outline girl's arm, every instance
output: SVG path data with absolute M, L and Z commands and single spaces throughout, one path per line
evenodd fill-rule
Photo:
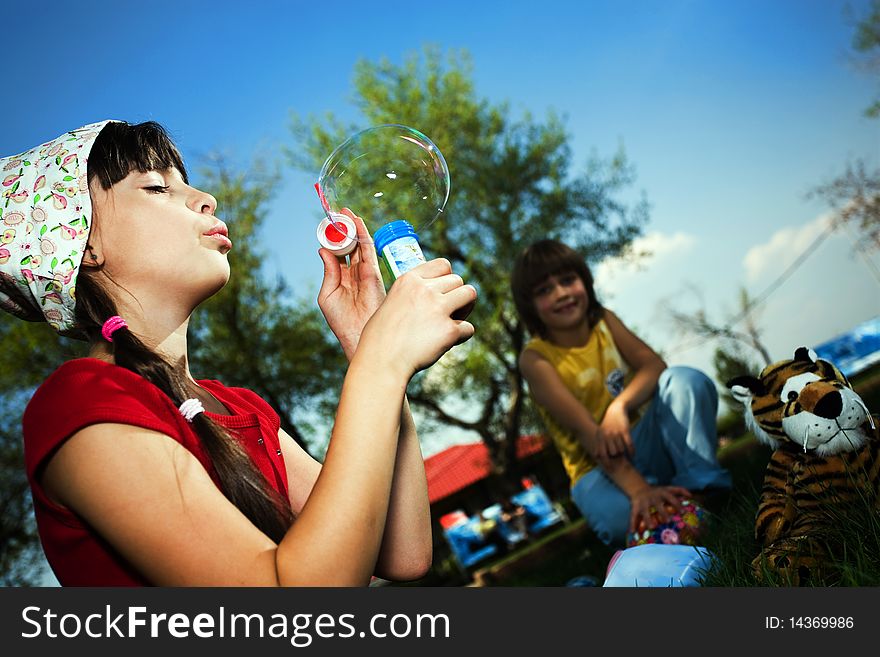
M 388 513 L 376 568 L 375 574 L 385 579 L 403 581 L 418 579 L 426 574 L 432 563 L 432 537 L 430 508 L 424 462 L 416 429 L 407 401 L 404 397 Z
M 376 575 L 390 580 L 412 580 L 422 576 L 430 565 L 432 557 L 432 542 L 430 514 L 424 465 L 416 429 L 405 397 L 400 413 L 400 428 L 386 525 L 377 565 Z M 345 208 L 344 211 L 356 226 L 359 245 L 349 258 L 347 266 L 324 248 L 319 251 L 324 267 L 324 277 L 317 302 L 349 361 L 355 356 L 365 325 L 384 301 L 386 294 L 375 248 L 368 230 L 362 219 Z M 461 278 L 451 275 L 461 286 Z
M 385 579 L 400 581 L 414 580 L 424 575 L 432 563 L 432 538 L 430 513 L 423 459 L 415 427 L 407 403 L 404 399 L 388 510 L 384 533 L 374 574 Z M 287 433 L 280 429 L 279 436 L 287 472 L 289 493 L 292 510 L 298 514 L 305 503 L 321 471 L 321 464 L 304 451 Z
M 91 425 L 71 436 L 48 462 L 43 483 L 53 499 L 71 509 L 102 536 L 149 581 L 159 585 L 203 586 L 216 585 L 367 585 L 374 570 L 384 535 L 397 452 L 405 385 L 414 372 L 430 365 L 449 347 L 472 336 L 473 325 L 450 319 L 451 312 L 475 300 L 475 290 L 449 274 L 449 262 L 433 260 L 401 278 L 367 327 L 344 382 L 334 429 L 323 467 L 295 522 L 277 546 L 223 496 L 196 458 L 172 438 L 156 432 L 118 424 Z

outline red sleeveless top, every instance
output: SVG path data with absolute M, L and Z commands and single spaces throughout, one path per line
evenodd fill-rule
M 25 410 L 23 428 L 25 463 L 32 494 L 38 531 L 46 557 L 62 586 L 141 586 L 149 583 L 79 516 L 49 499 L 40 483 L 41 470 L 63 442 L 82 428 L 95 423 L 122 423 L 161 432 L 179 442 L 199 460 L 217 484 L 216 474 L 198 436 L 170 399 L 152 383 L 124 368 L 91 357 L 69 361 L 54 371 L 37 390 Z M 256 394 L 246 389 L 226 387 L 218 381 L 198 380 L 199 384 L 215 396 L 231 412 L 229 416 L 206 413 L 209 417 L 237 437 L 269 484 L 286 498 L 288 494 L 288 484 L 278 436 L 280 421 L 276 412 Z

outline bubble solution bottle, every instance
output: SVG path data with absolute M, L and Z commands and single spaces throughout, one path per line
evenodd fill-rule
M 381 255 L 390 273 L 397 279 L 403 274 L 426 261 L 419 244 L 418 237 L 411 224 L 404 220 L 398 220 L 386 224 L 377 230 L 374 236 L 374 240 L 377 253 Z

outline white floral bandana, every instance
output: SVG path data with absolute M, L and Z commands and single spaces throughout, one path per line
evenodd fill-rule
M 18 155 L 0 158 L 0 308 L 27 321 L 46 321 L 61 334 L 74 333 L 75 284 L 92 221 L 92 210 L 87 181 L 87 159 L 95 139 L 108 120 L 84 126 Z

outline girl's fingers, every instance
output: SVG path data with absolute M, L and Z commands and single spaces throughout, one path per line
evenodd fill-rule
M 475 332 L 475 327 L 467 321 L 460 321 L 457 325 L 459 336 L 455 344 L 457 345 L 461 344 L 471 338 Z
M 633 457 L 635 452 L 633 442 L 630 434 L 627 430 L 623 435 L 624 445 L 625 451 L 631 459 Z
M 357 248 L 352 253 L 350 257 L 352 265 L 362 262 L 367 262 L 373 267 L 378 270 L 379 266 L 374 243 L 367 227 L 363 219 L 358 216 L 348 208 L 343 208 L 341 212 L 352 220 L 356 228 L 356 237 L 358 244 Z
M 338 288 L 341 280 L 341 266 L 336 256 L 330 250 L 321 247 L 318 252 L 324 266 L 324 273 L 322 283 L 319 291 L 318 298 L 322 299 Z
M 444 294 L 445 294 L 464 285 L 462 277 L 456 274 L 449 274 L 435 278 L 429 280 L 428 285 L 433 288 Z
M 450 274 L 452 271 L 450 262 L 444 258 L 438 258 L 426 262 L 412 269 L 411 272 L 416 273 L 423 278 L 431 279 Z
M 475 300 L 456 310 L 451 315 L 452 319 L 457 320 L 463 320 L 467 319 L 471 312 L 474 308 L 476 303 L 476 298 Z
M 462 285 L 442 295 L 444 304 L 450 314 L 454 311 L 476 301 L 477 294 L 476 289 L 470 285 Z

